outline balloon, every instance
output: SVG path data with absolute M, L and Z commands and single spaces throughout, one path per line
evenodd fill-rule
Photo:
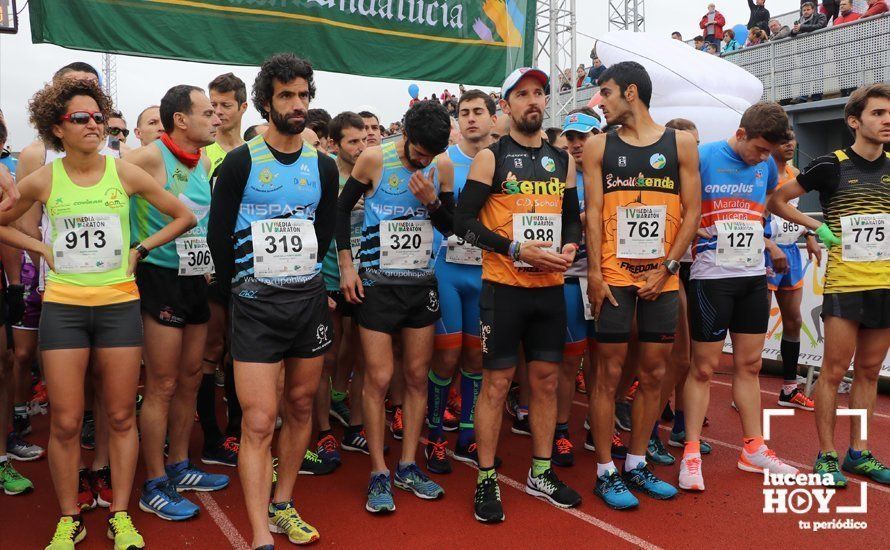
M 419 93 L 419 88 L 417 84 L 411 83 L 408 88 L 408 92 L 410 97 L 415 99 L 418 97 Z
M 588 103 L 586 107 L 593 108 L 599 105 L 602 99 L 602 97 L 599 91 L 597 91 L 591 98 Z
M 735 34 L 735 39 L 740 45 L 744 45 L 746 43 L 748 32 L 746 25 L 742 24 L 738 24 L 732 27 Z

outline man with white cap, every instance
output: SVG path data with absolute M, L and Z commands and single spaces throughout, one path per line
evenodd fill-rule
M 479 468 L 474 501 L 475 518 L 482 522 L 498 522 L 505 519 L 495 469 L 495 454 L 504 403 L 519 360 L 518 350 L 521 343 L 528 366 L 531 394 L 533 458 L 526 482 L 526 492 L 564 508 L 580 505 L 581 496 L 560 480 L 551 468 L 552 439 L 556 422 L 556 382 L 562 358 L 567 314 L 562 289 L 564 273 L 573 262 L 581 237 L 575 163 L 571 156 L 541 139 L 541 129 L 550 78 L 540 69 L 520 68 L 509 75 L 502 86 L 501 109 L 512 120 L 510 134 L 475 156 L 455 214 L 455 234 L 484 250 L 480 306 L 483 379 L 475 416 Z

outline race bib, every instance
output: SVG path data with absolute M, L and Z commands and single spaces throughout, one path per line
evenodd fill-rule
M 842 260 L 856 262 L 890 260 L 890 214 L 866 214 L 841 217 L 842 241 Z
M 776 244 L 785 246 L 793 244 L 806 232 L 806 227 L 784 219 L 774 214 L 772 216 L 773 238 Z
M 356 270 L 358 269 L 360 262 L 359 258 L 361 246 L 362 225 L 364 218 L 364 212 L 361 210 L 352 210 L 350 218 L 351 229 L 350 238 L 350 247 L 354 266 Z
M 746 220 L 721 220 L 714 223 L 717 230 L 717 244 L 716 265 L 724 267 L 752 267 L 760 265 L 763 261 L 764 241 L 762 224 L 758 221 Z
M 591 321 L 595 320 L 593 316 L 588 294 L 588 281 L 587 277 L 580 277 L 579 280 L 580 287 L 583 306 L 584 317 L 586 321 Z
M 213 272 L 213 263 L 209 248 L 205 237 L 181 237 L 176 239 L 176 249 L 179 260 L 179 275 L 184 276 L 189 276 L 202 275 Z
M 55 219 L 57 236 L 52 244 L 54 260 L 54 272 L 62 274 L 101 273 L 121 267 L 123 255 L 123 243 L 121 223 L 118 214 L 97 214 L 95 215 L 80 215 L 59 217 Z
M 447 239 L 446 262 L 468 265 L 482 265 L 482 250 L 479 248 L 467 243 L 462 239 L 453 234 Z
M 431 259 L 434 238 L 432 223 L 428 220 L 388 220 L 380 222 L 380 265 L 382 269 L 423 269 L 428 267 Z
M 251 229 L 254 251 L 254 276 L 263 278 L 278 277 L 310 276 L 315 274 L 318 261 L 318 245 L 314 227 L 312 221 L 303 219 L 276 219 L 252 222 Z
M 653 206 L 618 207 L 618 238 L 617 257 L 631 259 L 649 259 L 660 258 L 664 256 L 664 237 L 666 213 L 666 205 Z
M 549 250 L 558 254 L 560 250 L 561 238 L 561 214 L 550 214 L 526 213 L 524 214 L 513 214 L 513 236 L 516 241 L 523 242 L 535 240 L 553 242 Z M 532 266 L 524 262 L 514 260 L 514 266 L 527 268 Z

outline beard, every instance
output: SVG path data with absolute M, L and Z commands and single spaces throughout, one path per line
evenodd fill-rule
M 277 130 L 283 134 L 290 135 L 299 135 L 306 128 L 306 111 L 298 111 L 304 117 L 300 122 L 293 122 L 288 119 L 293 113 L 282 114 L 278 112 L 273 108 L 270 112 L 270 120 Z
M 406 159 L 410 165 L 418 170 L 422 170 L 427 167 L 418 163 L 411 157 L 410 152 L 409 145 L 407 140 L 405 140 L 403 148 L 404 155 Z
M 525 114 L 518 120 L 513 120 L 515 128 L 521 133 L 527 135 L 532 135 L 537 134 L 541 130 L 543 123 L 543 114 L 539 111 L 533 111 L 535 112 Z M 539 114 L 536 120 L 532 119 L 528 116 L 534 113 Z

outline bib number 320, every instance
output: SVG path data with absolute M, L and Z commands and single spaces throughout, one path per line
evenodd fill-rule
M 423 269 L 428 267 L 432 256 L 433 230 L 431 220 L 388 220 L 380 222 L 380 264 L 382 269 Z
M 121 224 L 119 215 L 84 215 L 60 217 L 55 219 L 57 236 L 53 242 L 53 253 L 56 272 L 69 274 L 86 273 L 100 273 L 119 268 L 122 262 L 123 242 Z
M 759 221 L 747 220 L 720 220 L 715 223 L 717 231 L 717 247 L 716 262 L 718 266 L 731 267 L 754 267 L 762 264 L 764 260 L 763 255 L 764 246 L 763 227 Z
M 841 217 L 842 241 L 842 260 L 856 262 L 890 260 L 890 214 L 867 214 Z
M 254 271 L 256 277 L 293 277 L 310 276 L 315 274 L 318 260 L 318 244 L 312 221 L 303 219 L 278 219 L 252 222 L 251 229 L 254 251 Z

